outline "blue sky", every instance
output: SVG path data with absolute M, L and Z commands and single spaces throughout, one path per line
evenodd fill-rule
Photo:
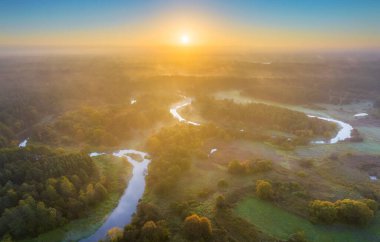
M 81 38 L 95 36 L 101 32 L 104 39 L 107 34 L 114 35 L 130 30 L 128 36 L 143 35 L 143 33 L 133 30 L 149 29 L 160 22 L 156 20 L 172 14 L 176 16 L 185 16 L 190 19 L 205 18 L 215 26 L 219 25 L 219 32 L 224 28 L 227 36 L 230 32 L 238 36 L 254 36 L 255 30 L 264 36 L 270 32 L 267 36 L 275 36 L 276 32 L 288 37 L 293 34 L 295 39 L 304 36 L 320 37 L 322 41 L 328 42 L 328 35 L 333 35 L 336 40 L 345 37 L 347 41 L 355 41 L 356 46 L 361 47 L 375 46 L 380 40 L 380 1 L 360 0 L 337 0 L 333 1 L 321 0 L 316 1 L 310 0 L 265 0 L 261 1 L 249 0 L 245 1 L 239 0 L 230 1 L 224 0 L 215 1 L 199 0 L 188 1 L 180 0 L 173 1 L 153 0 L 134 1 L 78 0 L 53 1 L 43 0 L 1 0 L 0 5 L 0 44 L 32 44 L 39 41 L 43 44 L 44 36 L 60 38 L 67 33 L 77 33 Z M 176 21 L 174 16 L 172 22 Z

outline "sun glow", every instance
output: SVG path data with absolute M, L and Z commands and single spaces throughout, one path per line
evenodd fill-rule
M 186 45 L 190 44 L 190 40 L 191 40 L 189 36 L 190 35 L 184 34 L 183 33 L 180 37 L 180 41 L 182 45 Z

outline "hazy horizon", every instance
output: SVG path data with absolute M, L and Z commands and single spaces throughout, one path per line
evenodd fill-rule
M 114 1 L 109 2 L 97 1 L 61 1 L 32 1 L 25 2 L 1 1 L 0 6 L 2 14 L 0 18 L 1 26 L 0 47 L 67 47 L 71 46 L 92 47 L 144 47 L 181 46 L 180 41 L 181 36 L 186 35 L 190 42 L 187 48 L 191 47 L 216 48 L 233 47 L 238 49 L 279 51 L 315 50 L 380 49 L 380 18 L 377 11 L 380 7 L 380 2 L 372 1 L 254 1 L 160 1 L 148 2 Z

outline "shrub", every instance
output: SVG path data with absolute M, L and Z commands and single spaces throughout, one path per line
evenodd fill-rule
M 216 208 L 218 209 L 222 209 L 226 207 L 226 203 L 225 198 L 223 195 L 219 195 L 216 199 Z
M 142 241 L 156 241 L 154 242 L 168 241 L 169 239 L 169 234 L 168 230 L 164 221 L 158 221 L 156 225 L 156 223 L 152 221 L 147 221 L 144 225 L 141 230 L 141 233 Z
M 199 192 L 198 193 L 198 197 L 201 198 L 206 198 L 211 195 L 214 191 L 212 189 L 208 188 L 204 188 Z
M 134 225 L 130 224 L 126 226 L 125 227 L 123 233 L 123 241 L 133 242 L 138 241 L 139 233 L 140 232 L 138 228 Z
M 269 200 L 273 199 L 274 192 L 273 191 L 271 183 L 267 181 L 263 180 L 257 180 L 256 183 L 256 193 L 259 198 Z
M 359 201 L 364 202 L 376 215 L 376 213 L 378 209 L 378 204 L 375 200 L 369 199 L 363 199 Z
M 189 202 L 173 202 L 175 203 L 171 203 L 170 206 L 171 212 L 172 212 L 177 215 L 183 218 L 184 218 L 191 213 L 188 211 L 190 210 L 190 206 Z
M 273 162 L 270 160 L 262 160 L 258 159 L 260 160 L 255 160 L 250 163 L 249 168 L 249 172 L 253 173 L 264 172 L 272 170 L 273 166 Z
M 307 242 L 306 236 L 305 235 L 303 231 L 298 231 L 300 232 L 297 232 L 293 234 L 291 234 L 286 242 Z
M 217 184 L 218 187 L 221 188 L 225 188 L 229 186 L 228 182 L 227 182 L 223 179 L 221 180 L 219 180 L 219 182 Z
M 229 161 L 228 168 L 228 172 L 232 174 L 245 174 L 247 171 L 247 165 L 245 163 L 235 160 L 230 162 Z
M 307 176 L 305 172 L 303 171 L 299 171 L 295 174 L 299 177 L 304 178 Z
M 255 159 L 257 160 L 247 161 L 242 161 L 240 162 L 236 160 L 229 162 L 228 167 L 228 172 L 232 174 L 245 174 L 252 173 L 265 172 L 271 170 L 273 166 L 272 161 L 268 160 Z
M 119 227 L 115 227 L 108 230 L 107 235 L 107 241 L 111 242 L 115 242 L 120 241 L 123 235 L 123 233 L 122 229 L 118 228 Z
M 335 222 L 337 218 L 337 210 L 334 204 L 334 203 L 327 201 L 315 200 L 310 203 L 309 208 L 309 212 L 312 219 L 316 222 L 320 222 L 329 224 Z
M 184 226 L 183 229 L 186 236 L 188 238 L 191 240 L 209 239 L 211 237 L 212 233 L 212 228 L 211 223 L 209 219 L 205 217 L 201 217 L 195 214 L 194 214 L 187 217 L 186 218 L 184 222 Z
M 119 241 L 138 242 L 146 242 L 150 241 L 155 242 L 164 242 L 169 240 L 169 231 L 164 220 L 161 220 L 156 222 L 152 221 L 146 221 L 142 227 L 137 226 L 134 224 L 130 224 L 128 225 L 124 228 L 123 239 Z
M 377 210 L 377 203 L 373 200 L 369 199 L 357 200 L 347 199 L 339 200 L 334 203 L 326 201 L 315 200 L 310 203 L 309 208 L 310 215 L 312 220 L 316 222 L 329 223 L 338 222 L 350 224 L 357 224 L 361 225 L 369 223 L 372 218 Z
M 302 159 L 298 161 L 299 165 L 304 168 L 312 168 L 314 165 L 314 160 L 312 159 Z
M 367 224 L 374 216 L 374 212 L 368 207 L 366 203 L 349 199 L 345 199 L 343 200 L 338 200 L 335 204 L 337 209 L 339 220 L 344 223 L 353 224 Z
M 142 202 L 141 204 L 140 202 L 137 208 L 137 212 L 135 216 L 133 218 L 132 223 L 139 226 L 139 227 L 144 225 L 147 221 L 159 221 L 161 218 L 162 217 L 157 207 L 151 204 Z

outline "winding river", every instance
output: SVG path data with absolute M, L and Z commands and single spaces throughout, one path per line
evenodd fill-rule
M 144 152 L 130 149 L 126 150 L 121 150 L 113 153 L 114 156 L 127 158 L 128 162 L 133 166 L 133 173 L 131 178 L 128 183 L 127 187 L 119 201 L 117 206 L 111 213 L 99 229 L 89 237 L 88 237 L 79 241 L 83 242 L 96 242 L 106 237 L 107 231 L 114 227 L 123 227 L 131 222 L 132 217 L 136 210 L 138 203 L 144 192 L 145 188 L 145 177 L 150 160 L 148 154 Z M 197 126 L 201 124 L 195 122 L 189 121 L 183 118 L 178 112 L 178 110 L 191 104 L 192 100 L 191 98 L 184 98 L 184 100 L 175 104 L 170 108 L 170 112 L 176 120 Z M 107 154 L 103 152 L 93 152 L 88 155 L 94 157 Z M 134 159 L 131 155 L 138 155 L 144 159 L 140 162 Z
M 105 238 L 108 230 L 114 227 L 123 227 L 131 222 L 132 216 L 136 210 L 139 200 L 142 196 L 144 192 L 145 188 L 145 176 L 147 173 L 147 169 L 149 164 L 151 160 L 148 158 L 148 154 L 144 152 L 135 150 L 121 150 L 113 153 L 113 155 L 117 157 L 123 157 L 127 158 L 128 162 L 133 166 L 133 173 L 131 178 L 128 183 L 128 185 L 117 206 L 108 217 L 99 229 L 93 234 L 89 237 L 80 241 L 85 242 L 93 242 L 98 241 Z M 143 161 L 139 161 L 133 158 L 136 154 L 141 157 Z M 94 151 L 91 156 L 96 156 Z M 97 153 L 97 155 L 101 155 L 105 153 Z M 133 157 L 130 155 L 134 155 Z
M 181 116 L 178 112 L 178 109 L 180 109 L 189 105 L 192 103 L 192 99 L 190 98 L 184 97 L 184 99 L 183 101 L 173 105 L 170 109 L 170 113 L 171 113 L 173 117 L 181 122 L 184 122 L 193 125 L 198 126 L 201 124 L 191 121 L 187 120 Z
M 340 129 L 336 135 L 336 136 L 327 141 L 319 140 L 311 142 L 314 144 L 334 144 L 340 141 L 343 141 L 349 138 L 351 138 L 351 132 L 354 128 L 349 124 L 339 120 L 334 119 L 330 117 L 327 117 L 317 116 L 305 113 L 308 117 L 313 118 L 315 118 L 323 120 L 337 124 L 340 128 Z M 178 112 L 178 110 L 189 105 L 191 105 L 192 101 L 192 98 L 184 97 L 184 100 L 174 105 L 170 108 L 170 112 L 173 116 L 173 117 L 181 122 L 184 122 L 193 125 L 199 126 L 201 124 L 199 123 L 187 120 L 181 116 Z M 245 130 L 239 130 L 243 132 Z
M 318 144 L 323 144 L 327 143 L 334 144 L 340 141 L 343 141 L 349 138 L 351 138 L 351 132 L 353 129 L 353 127 L 349 124 L 342 121 L 337 120 L 332 118 L 322 117 L 312 115 L 308 114 L 307 116 L 312 118 L 316 118 L 330 122 L 332 122 L 340 126 L 340 129 L 335 137 L 329 140 L 328 142 L 324 141 L 314 141 L 311 143 Z
M 83 242 L 94 242 L 105 238 L 108 230 L 114 227 L 123 227 L 131 222 L 132 217 L 136 210 L 139 200 L 143 195 L 145 188 L 145 177 L 150 160 L 148 154 L 144 152 L 130 149 L 125 150 L 121 150 L 113 153 L 114 156 L 127 158 L 128 162 L 133 166 L 133 173 L 128 185 L 119 201 L 117 206 L 98 230 L 88 238 L 80 240 Z M 328 141 L 314 141 L 313 144 L 323 144 L 328 143 L 333 144 L 351 137 L 352 126 L 341 121 L 326 117 L 321 117 L 308 114 L 308 117 L 320 119 L 335 123 L 341 127 L 341 128 L 335 137 Z M 187 120 L 178 113 L 178 110 L 192 104 L 192 99 L 184 96 L 184 100 L 170 107 L 170 112 L 174 118 L 181 122 L 182 122 L 197 126 L 202 125 L 199 123 Z M 102 152 L 94 152 L 88 155 L 92 157 L 107 154 Z M 134 159 L 135 155 L 141 156 L 142 162 Z M 217 148 L 213 148 L 210 152 L 209 156 L 216 152 Z

